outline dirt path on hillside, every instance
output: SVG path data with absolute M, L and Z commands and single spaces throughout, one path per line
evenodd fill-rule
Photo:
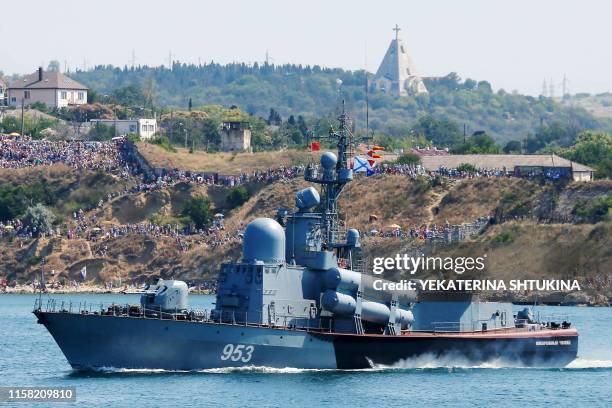
M 442 200 L 449 192 L 460 180 L 454 181 L 456 180 L 449 180 L 448 184 L 443 191 L 438 192 L 433 190 L 432 197 L 432 202 L 426 207 L 427 219 L 427 224 L 433 223 L 437 214 L 434 214 L 434 210 L 439 206 Z

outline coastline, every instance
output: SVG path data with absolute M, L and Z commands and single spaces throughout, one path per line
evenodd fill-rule
M 81 284 L 77 287 L 48 288 L 42 292 L 45 294 L 118 294 L 125 295 L 138 294 L 142 293 L 142 289 L 133 287 L 118 287 L 108 288 L 102 285 Z M 7 294 L 39 294 L 40 291 L 32 285 L 17 285 L 13 287 L 7 287 L 0 291 L 0 295 Z M 217 294 L 213 291 L 209 290 L 201 290 L 190 287 L 189 294 L 204 295 L 212 295 Z

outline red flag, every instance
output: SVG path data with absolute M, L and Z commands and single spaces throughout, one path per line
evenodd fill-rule
M 383 156 L 377 153 L 377 150 L 371 149 L 373 150 L 369 150 L 367 153 L 368 156 L 373 158 L 376 159 L 382 158 Z
M 320 142 L 318 141 L 315 141 L 311 142 L 311 150 L 312 152 L 316 151 L 320 151 Z

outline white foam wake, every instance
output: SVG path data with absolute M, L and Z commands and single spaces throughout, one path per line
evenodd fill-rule
M 612 368 L 612 360 L 587 359 L 585 358 L 577 358 L 567 365 L 565 368 L 572 369 L 579 369 L 600 368 Z
M 402 360 L 390 365 L 376 364 L 370 361 L 371 367 L 367 369 L 349 370 L 325 369 L 308 369 L 288 367 L 278 368 L 263 366 L 249 366 L 216 368 L 193 370 L 138 369 L 104 367 L 95 369 L 96 372 L 107 373 L 144 374 L 191 373 L 226 374 L 233 373 L 291 374 L 297 374 L 315 372 L 376 372 L 410 370 L 420 370 L 447 369 L 451 371 L 455 369 L 505 369 L 509 368 L 532 369 L 548 369 L 544 366 L 534 367 L 528 367 L 518 362 L 505 359 L 494 359 L 483 362 L 474 362 L 462 356 L 447 355 L 443 356 L 435 356 L 431 354 L 427 354 L 416 357 Z M 612 368 L 612 360 L 605 360 L 577 358 L 566 366 L 561 368 L 574 370 L 587 369 Z

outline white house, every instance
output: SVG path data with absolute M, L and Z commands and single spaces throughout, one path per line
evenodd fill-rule
M 147 140 L 152 138 L 157 131 L 157 124 L 156 119 L 132 119 L 124 120 L 102 119 L 93 119 L 89 121 L 94 126 L 98 123 L 107 126 L 115 126 L 116 128 L 117 135 L 137 134 L 141 140 Z
M 43 71 L 42 67 L 39 67 L 38 71 L 22 79 L 11 82 L 8 88 L 8 104 L 13 106 L 28 105 L 37 102 L 45 103 L 49 108 L 57 108 L 66 107 L 72 105 L 81 105 L 87 103 L 87 96 L 88 88 L 65 75 L 59 72 L 51 71 Z
M 0 106 L 2 106 L 6 105 L 7 99 L 6 101 L 7 95 L 7 86 L 4 80 L 0 77 Z

